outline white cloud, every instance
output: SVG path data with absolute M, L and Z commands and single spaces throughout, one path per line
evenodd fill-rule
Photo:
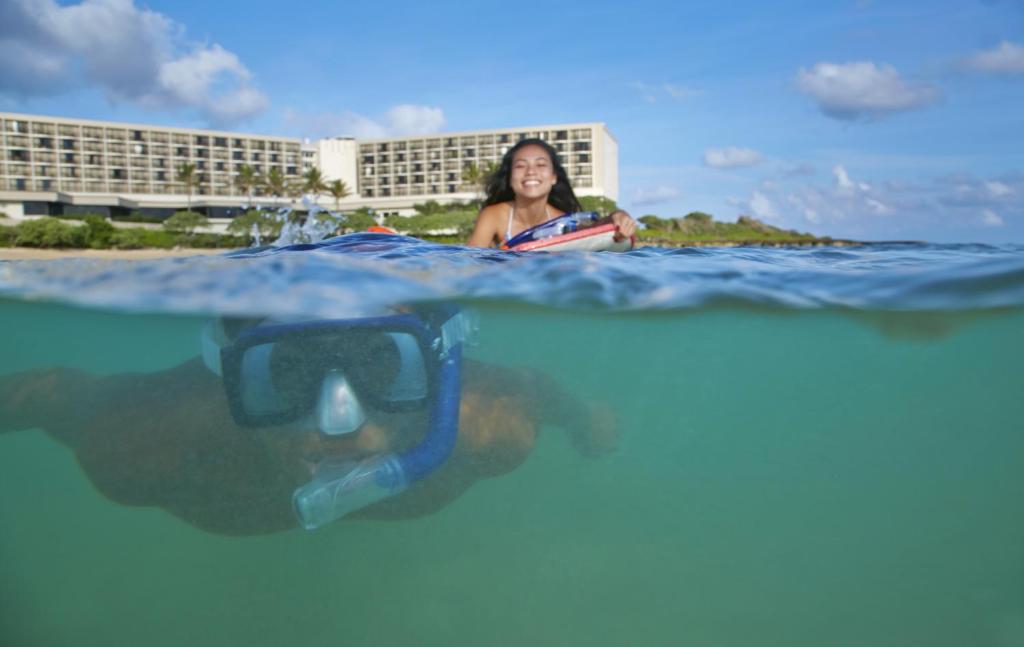
M 185 28 L 160 13 L 134 6 L 134 0 L 84 0 L 78 4 L 63 6 L 52 0 L 7 0 L 0 3 L 0 93 L 21 96 L 57 95 L 85 87 L 100 88 L 112 102 L 128 102 L 159 110 L 190 109 L 198 111 L 213 125 L 228 126 L 265 111 L 268 101 L 252 84 L 251 74 L 235 55 L 216 44 L 190 44 L 184 39 Z
M 678 100 L 684 100 L 702 95 L 702 91 L 684 86 L 670 83 L 664 83 L 662 86 L 663 90 L 672 98 Z
M 863 182 L 855 182 L 851 180 L 847 172 L 843 166 L 837 165 L 833 170 L 833 175 L 835 179 L 835 187 L 837 194 L 847 196 L 855 195 L 858 191 L 863 192 L 871 191 L 870 185 Z
M 287 107 L 283 112 L 284 120 L 290 130 L 298 132 L 301 136 L 315 138 L 321 137 L 348 136 L 364 139 L 430 134 L 440 131 L 446 123 L 442 108 L 437 107 L 403 104 L 391 108 L 381 117 L 376 119 L 350 111 L 335 113 L 306 114 Z
M 666 185 L 659 185 L 652 187 L 641 187 L 636 189 L 632 192 L 631 199 L 632 204 L 639 206 L 650 205 L 667 202 L 682 196 L 681 192 L 678 188 Z
M 982 211 L 981 218 L 982 224 L 983 224 L 989 227 L 999 227 L 1004 226 L 1004 221 L 997 213 L 990 209 L 986 209 Z
M 440 131 L 446 123 L 442 108 L 436 107 L 404 104 L 393 107 L 389 110 L 386 116 L 387 129 L 393 135 L 397 136 L 431 134 Z
M 964 61 L 964 67 L 969 70 L 982 73 L 1011 75 L 1024 74 L 1024 47 L 1008 41 L 1003 41 L 997 46 L 991 49 L 978 52 Z
M 862 239 L 908 238 L 931 240 L 951 239 L 964 241 L 993 235 L 998 231 L 1000 237 L 1019 236 L 1024 219 L 1024 173 L 1009 173 L 998 177 L 982 178 L 966 175 L 937 177 L 928 182 L 864 181 L 851 174 L 841 165 L 836 165 L 827 183 L 791 182 L 761 183 L 743 200 L 733 202 L 739 213 L 749 213 L 784 228 L 807 229 L 819 234 Z
M 1000 198 L 1012 195 L 1013 189 L 1003 182 L 995 181 L 990 181 L 985 183 L 985 187 L 989 194 L 994 198 Z
M 720 149 L 707 149 L 704 154 L 704 164 L 709 167 L 722 169 L 746 167 L 756 165 L 762 161 L 762 155 L 758 152 L 748 148 L 729 147 Z
M 888 65 L 877 66 L 874 62 L 859 62 L 840 64 L 820 62 L 808 70 L 801 68 L 796 79 L 798 89 L 815 100 L 823 113 L 833 118 L 845 120 L 864 120 L 880 118 L 892 113 L 924 107 L 938 100 L 941 94 L 937 87 L 926 84 L 913 84 L 903 80 L 895 69 Z
M 634 81 L 628 85 L 641 96 L 647 103 L 656 103 L 661 99 L 666 97 L 673 100 L 680 101 L 686 100 L 700 95 L 703 93 L 699 90 L 676 84 L 670 83 L 650 84 L 642 81 Z
M 754 190 L 749 204 L 750 209 L 756 218 L 767 220 L 777 220 L 779 217 L 779 213 L 769 198 L 758 190 Z

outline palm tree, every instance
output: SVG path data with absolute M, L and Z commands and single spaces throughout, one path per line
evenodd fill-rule
M 277 167 L 272 167 L 263 180 L 262 184 L 266 192 L 275 198 L 283 196 L 287 193 L 287 183 L 284 176 Z
M 285 185 L 285 194 L 294 201 L 302 197 L 302 196 L 305 191 L 305 183 L 301 181 L 287 181 Z
M 177 181 L 185 185 L 187 196 L 187 207 L 186 211 L 191 212 L 191 200 L 194 188 L 197 183 L 198 179 L 195 174 L 196 169 L 196 165 L 191 163 L 184 163 L 178 169 L 176 177 Z
M 252 208 L 253 189 L 262 182 L 260 177 L 252 167 L 244 163 L 238 168 L 238 172 L 235 178 L 235 184 L 247 195 L 248 201 L 248 208 Z
M 314 203 L 316 203 L 320 194 L 328 190 L 322 172 L 317 167 L 311 167 L 304 175 L 304 182 L 303 187 L 306 192 L 314 195 Z
M 473 162 L 469 162 L 463 167 L 461 175 L 464 187 L 472 190 L 475 196 L 477 202 L 481 202 L 486 192 L 486 184 L 496 168 L 496 164 L 492 161 L 486 161 L 482 167 Z
M 342 180 L 334 180 L 327 186 L 327 190 L 335 200 L 336 211 L 340 210 L 340 201 L 352 194 L 346 183 Z

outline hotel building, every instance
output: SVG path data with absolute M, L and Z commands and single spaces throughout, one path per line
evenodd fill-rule
M 343 180 L 353 194 L 341 202 L 341 209 L 368 207 L 380 213 L 412 214 L 414 204 L 432 200 L 444 203 L 480 197 L 462 175 L 472 163 L 480 168 L 497 163 L 513 143 L 529 136 L 542 138 L 557 149 L 578 196 L 595 195 L 618 199 L 617 143 L 603 123 L 590 123 L 537 126 L 367 140 L 338 137 L 305 142 L 292 138 L 16 114 L 0 112 L 0 212 L 12 217 L 93 213 L 123 218 L 133 213 L 162 217 L 184 208 L 190 199 L 185 185 L 177 179 L 183 164 L 194 164 L 196 181 L 191 198 L 192 208 L 212 218 L 232 218 L 249 199 L 236 181 L 240 167 L 249 165 L 262 177 L 275 168 L 289 184 L 301 184 L 306 170 L 318 167 L 327 181 Z M 290 204 L 295 198 L 258 196 L 257 204 Z

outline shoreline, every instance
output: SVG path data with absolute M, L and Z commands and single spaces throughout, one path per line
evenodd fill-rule
M 64 249 L 13 247 L 0 247 L 0 261 L 33 260 L 52 260 L 78 258 L 124 260 L 145 260 L 219 254 L 227 253 L 234 250 L 223 248 L 188 248 L 166 249 L 149 248 L 132 250 L 102 249 Z

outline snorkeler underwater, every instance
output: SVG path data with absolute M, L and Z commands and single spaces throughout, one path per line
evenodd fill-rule
M 474 482 L 511 471 L 529 456 L 542 423 L 564 428 L 583 454 L 598 455 L 614 448 L 616 423 L 612 411 L 569 392 L 540 372 L 488 365 L 462 357 L 462 347 L 475 328 L 470 312 L 438 304 L 380 316 L 345 319 L 217 319 L 203 327 L 201 356 L 157 372 L 102 376 L 67 368 L 42 369 L 0 377 L 0 432 L 37 427 L 73 451 L 89 480 L 107 497 L 121 504 L 158 507 L 201 529 L 231 535 L 274 532 L 302 526 L 311 530 L 343 517 L 386 519 L 412 518 L 435 511 L 458 498 Z

